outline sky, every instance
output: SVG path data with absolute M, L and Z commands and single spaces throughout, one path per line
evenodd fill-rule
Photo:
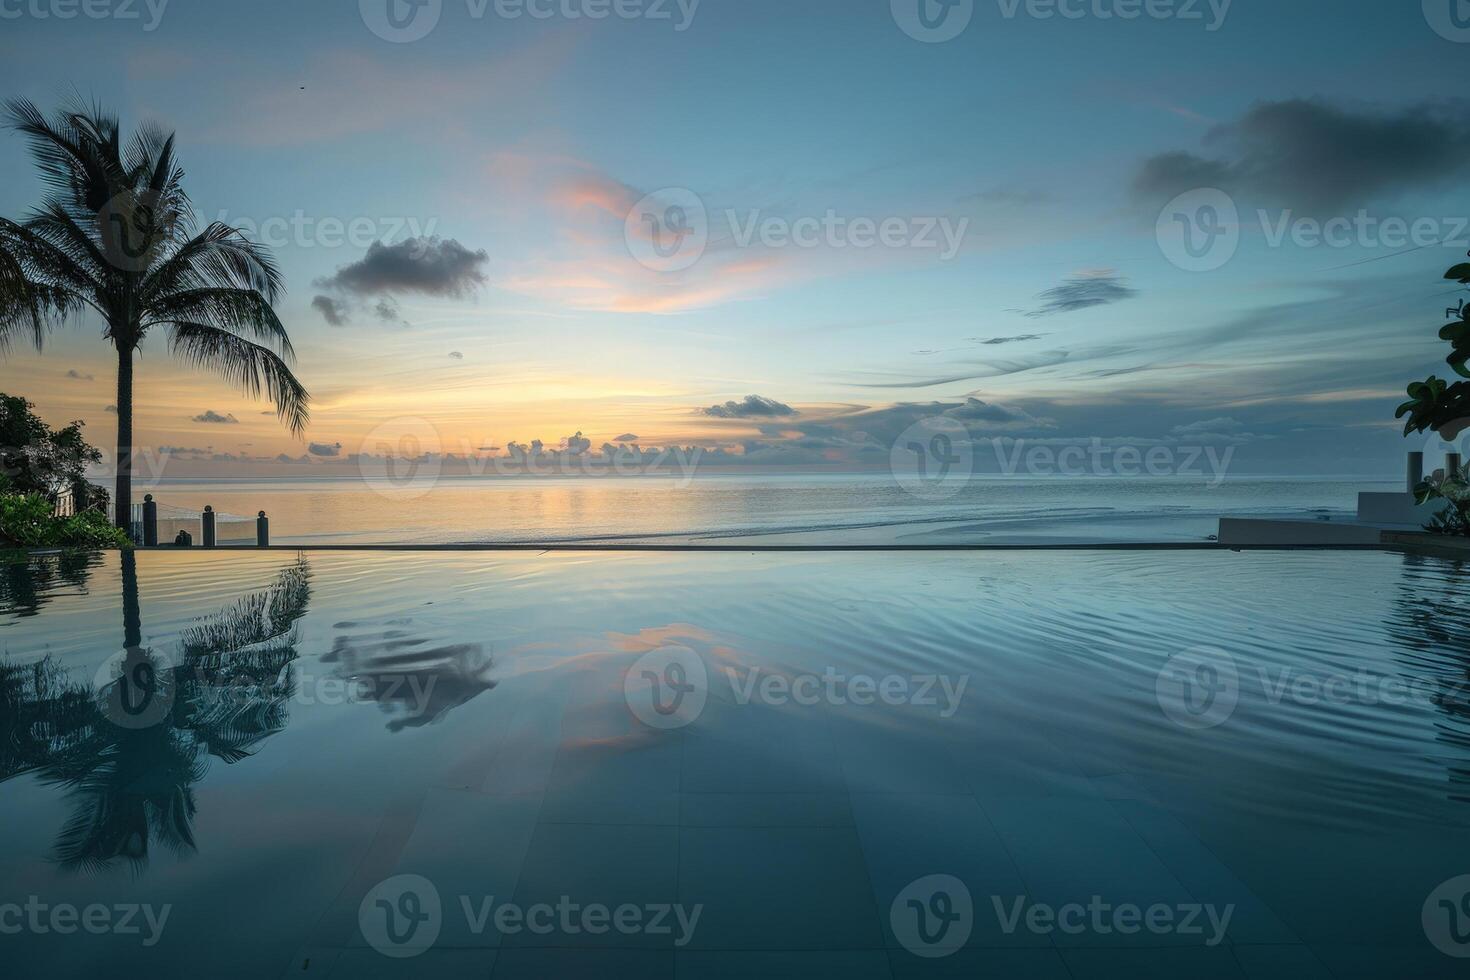
M 274 248 L 288 287 L 278 309 L 297 347 L 296 373 L 312 392 L 312 425 L 298 440 L 260 403 L 170 358 L 162 336 L 146 342 L 138 365 L 137 442 L 209 472 L 296 473 L 341 463 L 418 432 L 444 452 L 500 454 L 535 443 L 575 454 L 614 444 L 699 446 L 751 464 L 865 466 L 887 461 L 889 443 L 923 417 L 957 418 L 977 436 L 1061 443 L 1236 446 L 1238 467 L 1261 473 L 1400 473 L 1406 448 L 1393 414 L 1408 382 L 1448 371 L 1436 333 L 1458 296 L 1441 275 L 1470 251 L 1470 105 L 1462 97 L 1470 31 L 1449 0 L 1059 0 L 252 0 L 0 0 L 0 94 L 53 107 L 74 91 L 103 102 L 131 125 L 152 119 L 176 131 L 189 195 L 203 220 L 224 220 Z M 93 443 L 111 445 L 116 356 L 84 319 L 53 334 L 42 352 L 15 345 L 0 359 L 0 390 L 27 396 L 53 424 L 82 418 Z M 21 219 L 43 193 L 20 137 L 0 131 L 0 215 Z

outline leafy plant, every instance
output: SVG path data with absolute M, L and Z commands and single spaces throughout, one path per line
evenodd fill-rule
M 1455 472 L 1441 472 L 1420 484 L 1415 491 L 1416 502 L 1422 504 L 1437 500 L 1447 501 L 1450 505 L 1434 518 L 1424 529 L 1435 534 L 1470 537 L 1470 463 Z
M 4 478 L 10 490 L 22 493 L 40 493 L 54 501 L 62 492 L 69 491 L 77 496 L 78 509 L 99 506 L 105 510 L 106 492 L 88 483 L 85 477 L 86 467 L 102 462 L 102 454 L 83 439 L 83 422 L 75 421 L 63 428 L 54 430 L 33 412 L 34 404 L 22 397 L 0 392 L 0 477 Z
M 70 517 L 56 517 L 52 500 L 39 493 L 0 493 L 0 545 L 25 548 L 58 547 L 96 549 L 126 549 L 132 546 L 127 534 L 110 523 L 105 513 L 95 510 L 82 511 Z
M 1419 432 L 1432 431 L 1451 441 L 1470 428 L 1470 382 L 1460 381 L 1453 384 L 1432 375 L 1427 381 L 1411 383 L 1406 391 L 1410 399 L 1397 408 L 1396 418 L 1408 417 L 1404 430 L 1405 436 Z M 1451 352 L 1446 359 L 1448 365 L 1461 377 L 1470 378 L 1470 306 L 1463 300 L 1446 313 L 1454 319 L 1439 331 L 1439 338 L 1451 343 Z M 1470 287 L 1470 263 L 1462 263 L 1447 271 L 1444 278 Z

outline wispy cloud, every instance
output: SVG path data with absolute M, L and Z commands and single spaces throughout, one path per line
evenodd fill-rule
M 1066 279 L 1063 283 L 1040 294 L 1042 305 L 1038 308 L 1027 312 L 1026 316 L 1036 318 L 1074 312 L 1130 299 L 1138 295 L 1138 291 L 1126 285 L 1125 280 L 1114 274 L 1112 270 L 1100 270 Z

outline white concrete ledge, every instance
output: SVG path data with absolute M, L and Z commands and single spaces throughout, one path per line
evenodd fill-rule
M 1439 513 L 1448 509 L 1448 501 L 1434 501 L 1421 505 L 1415 503 L 1413 495 L 1406 493 L 1365 493 L 1358 494 L 1358 520 L 1363 523 L 1412 526 L 1419 529 L 1426 525 Z

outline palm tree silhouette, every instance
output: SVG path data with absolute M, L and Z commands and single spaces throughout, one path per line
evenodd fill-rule
M 300 435 L 307 423 L 309 394 L 287 365 L 295 357 L 287 332 L 272 308 L 281 291 L 281 275 L 267 251 L 224 223 L 214 222 L 198 233 L 175 157 L 174 135 L 152 125 L 143 125 L 125 145 L 118 119 L 97 107 L 69 103 L 49 119 L 27 100 L 5 103 L 10 127 L 27 136 L 38 171 L 49 190 L 39 207 L 22 223 L 0 217 L 0 347 L 27 333 L 39 349 L 48 330 L 90 309 L 102 318 L 118 357 L 116 409 L 118 426 L 115 497 L 116 523 L 126 530 L 130 515 L 133 438 L 134 354 L 153 328 L 168 328 L 171 351 L 193 365 L 213 370 L 254 397 L 264 389 L 293 435 Z
M 231 765 L 249 757 L 264 740 L 286 728 L 295 683 L 288 668 L 297 658 L 297 622 L 305 615 L 311 594 L 309 568 L 303 559 L 280 572 L 270 586 L 204 618 L 183 633 L 174 663 L 143 647 L 135 556 L 127 551 L 121 555 L 125 654 L 119 677 L 99 691 L 69 680 L 66 670 L 49 658 L 24 666 L 0 661 L 0 781 L 31 772 L 43 783 L 67 788 L 75 807 L 56 839 L 53 858 L 67 870 L 103 871 L 122 859 L 141 872 L 154 845 L 182 855 L 193 851 L 194 785 L 204 778 L 209 756 Z M 153 695 L 165 690 L 164 711 L 148 724 L 132 727 L 107 707 L 125 678 L 149 677 Z

